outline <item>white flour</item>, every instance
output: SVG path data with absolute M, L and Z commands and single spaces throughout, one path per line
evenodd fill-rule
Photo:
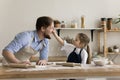
M 34 68 L 29 68 L 25 69 L 21 68 L 12 68 L 8 70 L 6 70 L 7 72 L 16 71 L 35 71 L 48 70 L 54 70 L 67 69 L 72 69 L 70 70 L 75 69 L 85 69 L 83 70 L 92 69 L 101 69 L 110 70 L 110 68 L 116 69 L 117 67 L 117 69 L 120 68 L 120 65 L 110 65 L 100 66 L 96 66 L 92 64 L 86 65 L 76 66 L 72 67 L 68 67 L 59 65 L 55 65 L 55 63 L 51 63 L 53 64 L 49 63 L 51 64 L 44 66 L 36 65 L 36 67 Z

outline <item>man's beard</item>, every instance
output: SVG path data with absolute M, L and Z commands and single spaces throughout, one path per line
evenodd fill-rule
M 44 37 L 48 39 L 51 39 L 50 35 L 44 33 Z

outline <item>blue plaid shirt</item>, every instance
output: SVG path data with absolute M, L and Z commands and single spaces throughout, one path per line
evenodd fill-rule
M 24 47 L 29 45 L 30 43 L 30 45 L 34 50 L 39 51 L 40 55 L 40 57 L 38 57 L 42 60 L 43 59 L 48 59 L 49 44 L 49 42 L 47 38 L 46 38 L 42 40 L 39 39 L 38 35 L 36 30 L 32 31 L 30 31 L 22 32 L 16 35 L 14 39 L 3 49 L 6 50 L 7 50 L 15 54 L 17 52 L 22 48 L 24 48 Z

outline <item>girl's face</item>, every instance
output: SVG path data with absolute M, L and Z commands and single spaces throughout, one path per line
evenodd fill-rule
M 80 48 L 80 40 L 78 34 L 75 38 L 74 43 L 74 45 L 78 48 Z

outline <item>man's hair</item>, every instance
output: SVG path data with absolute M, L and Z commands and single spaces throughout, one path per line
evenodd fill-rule
M 43 17 L 39 17 L 36 22 L 36 29 L 37 31 L 41 30 L 41 27 L 45 27 L 46 28 L 52 24 L 52 22 L 53 22 L 55 21 L 51 18 L 46 16 L 41 16 Z

